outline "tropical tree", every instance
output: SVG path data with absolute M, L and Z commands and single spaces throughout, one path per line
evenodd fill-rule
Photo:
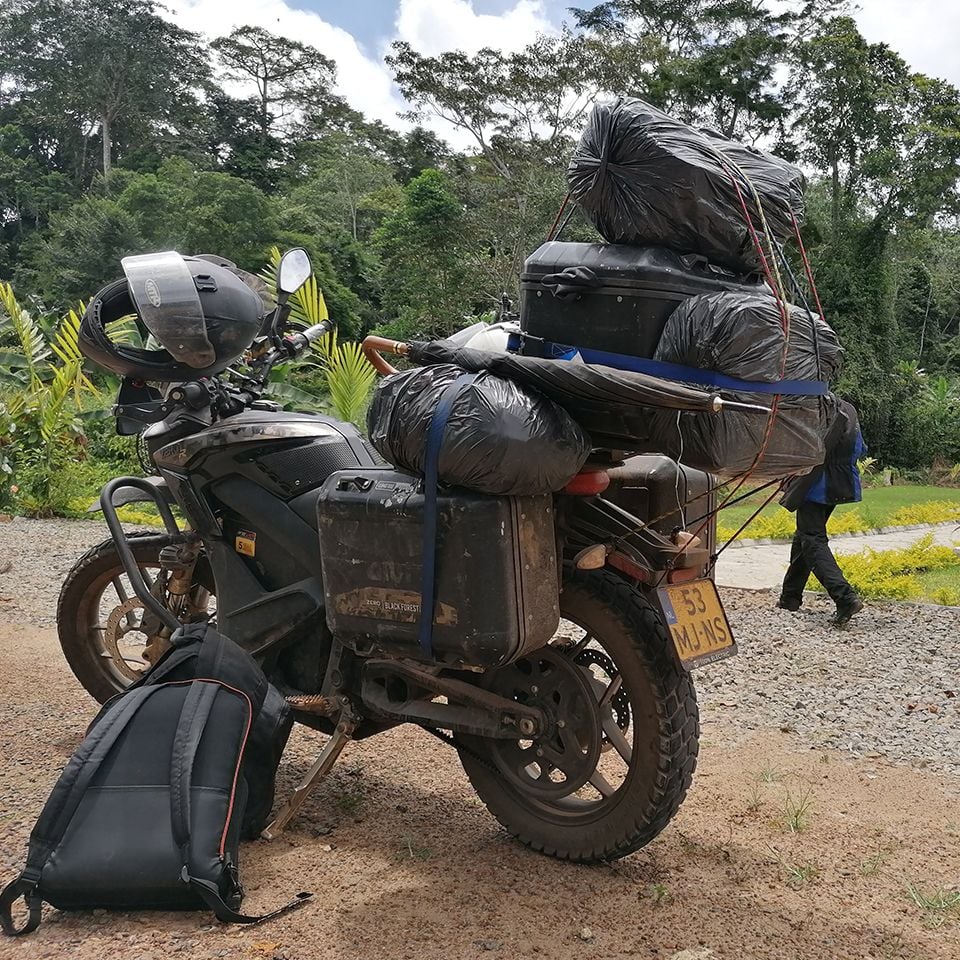
M 398 318 L 388 329 L 395 335 L 401 337 L 417 334 L 427 337 L 444 336 L 460 325 L 463 317 L 474 312 L 474 292 L 464 245 L 464 210 L 444 174 L 435 170 L 426 170 L 403 189 L 403 199 L 398 209 L 386 219 L 374 235 L 374 243 L 380 255 L 384 306 Z
M 61 131 L 66 140 L 72 142 L 79 179 L 87 179 L 87 144 L 99 135 L 102 173 L 109 176 L 116 148 L 138 143 L 168 126 L 189 123 L 190 108 L 197 106 L 196 90 L 209 75 L 203 46 L 197 37 L 163 17 L 155 0 L 12 0 L 5 5 L 0 31 L 6 54 L 7 80 L 15 83 L 26 114 Z
M 217 109 L 243 122 L 237 136 L 227 133 L 229 153 L 242 155 L 242 161 L 234 155 L 233 164 L 239 164 L 263 186 L 270 185 L 279 165 L 285 158 L 285 138 L 307 119 L 314 127 L 322 125 L 322 118 L 330 113 L 339 114 L 344 102 L 332 92 L 336 71 L 335 63 L 314 47 L 270 32 L 259 27 L 243 26 L 214 41 L 211 46 L 218 58 L 224 78 L 253 90 L 252 97 L 236 101 L 220 96 Z M 251 142 L 246 126 L 255 128 L 256 140 Z

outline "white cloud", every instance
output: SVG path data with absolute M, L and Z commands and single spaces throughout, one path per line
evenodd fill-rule
M 547 18 L 542 0 L 518 0 L 515 6 L 500 15 L 479 14 L 475 12 L 472 0 L 400 0 L 396 21 L 396 38 L 408 42 L 416 50 L 426 55 L 436 55 L 454 48 L 473 54 L 485 46 L 510 52 L 520 50 L 534 39 L 538 33 L 556 32 Z
M 395 127 L 408 126 L 397 119 L 397 113 L 407 107 L 393 84 L 390 73 L 381 60 L 372 59 L 363 52 L 352 35 L 309 11 L 294 9 L 281 0 L 168 0 L 171 16 L 179 25 L 213 39 L 243 25 L 257 26 L 315 47 L 337 63 L 337 90 L 350 104 L 370 118 L 378 119 Z
M 408 108 L 383 60 L 389 51 L 389 40 L 375 59 L 364 52 L 350 33 L 324 20 L 319 14 L 291 7 L 285 0 L 166 0 L 171 18 L 185 28 L 213 38 L 225 35 L 238 26 L 251 24 L 314 46 L 337 63 L 337 92 L 369 118 L 380 120 L 395 128 L 406 129 L 411 125 L 397 116 Z M 544 12 L 543 0 L 517 0 L 516 5 L 501 15 L 477 14 L 471 0 L 399 0 L 393 38 L 404 40 L 424 55 L 433 55 L 456 48 L 472 53 L 487 45 L 510 52 L 521 49 L 539 33 L 553 30 Z M 472 142 L 440 120 L 428 125 L 456 147 L 466 148 Z M 337 2 L 363 2 L 359 0 L 337 0 Z
M 901 0 L 862 0 L 861 7 L 855 15 L 861 31 L 869 42 L 883 42 L 899 53 L 914 70 L 950 81 L 960 87 L 960 60 L 957 56 L 957 39 L 960 35 L 960 5 L 953 0 L 910 0 L 909 4 Z

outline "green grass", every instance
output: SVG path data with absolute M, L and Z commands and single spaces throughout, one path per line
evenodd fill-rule
M 832 532 L 841 532 L 845 529 L 869 529 L 909 522 L 923 522 L 929 519 L 922 510 L 912 519 L 907 512 L 913 507 L 936 502 L 954 504 L 960 514 L 960 488 L 898 485 L 893 486 L 865 488 L 863 502 L 838 506 L 831 520 Z M 759 518 L 762 522 L 753 530 L 749 526 L 741 536 L 771 536 L 775 538 L 790 538 L 793 528 L 793 516 L 773 502 L 762 511 Z M 729 536 L 744 523 L 770 493 L 770 489 L 755 494 L 742 503 L 725 508 L 718 515 L 719 526 Z M 935 511 L 931 516 L 941 516 L 943 512 Z
M 960 567 L 949 567 L 941 569 L 920 572 L 917 577 L 922 586 L 923 596 L 927 599 L 950 606 L 960 606 Z

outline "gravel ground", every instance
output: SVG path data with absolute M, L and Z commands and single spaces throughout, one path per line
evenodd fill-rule
M 960 612 L 942 607 L 888 603 L 872 603 L 845 631 L 837 631 L 826 624 L 832 607 L 828 600 L 808 594 L 806 606 L 796 614 L 775 609 L 771 594 L 726 588 L 721 591 L 739 643 L 740 655 L 699 672 L 697 683 L 703 715 L 733 719 L 735 728 L 743 733 L 772 727 L 799 734 L 811 744 L 873 759 L 884 758 L 956 774 L 960 773 Z M 52 520 L 32 521 L 16 518 L 0 525 L 0 562 L 12 562 L 12 571 L 0 577 L 0 612 L 39 626 L 53 626 L 58 587 L 76 558 L 107 535 L 101 522 Z

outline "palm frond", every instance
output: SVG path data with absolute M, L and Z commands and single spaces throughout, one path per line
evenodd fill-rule
M 81 303 L 79 312 L 72 308 L 57 326 L 50 342 L 50 348 L 65 367 L 76 365 L 77 370 L 73 380 L 73 390 L 75 398 L 79 402 L 83 391 L 98 392 L 91 381 L 87 378 L 82 369 L 83 356 L 78 346 L 81 315 L 85 308 Z
M 335 334 L 330 335 L 326 349 L 327 382 L 332 406 L 337 417 L 358 424 L 364 416 L 376 376 L 376 371 L 362 353 L 361 345 L 356 342 L 337 343 Z
M 50 443 L 59 438 L 69 426 L 74 417 L 68 406 L 68 400 L 76 385 L 77 378 L 81 376 L 80 361 L 76 360 L 55 367 L 51 366 L 53 370 L 53 378 L 41 395 L 39 407 L 40 418 L 39 427 L 44 442 Z
M 144 348 L 144 339 L 140 329 L 137 324 L 135 315 L 131 314 L 105 324 L 105 332 L 112 343 L 127 345 L 140 349 Z
M 265 284 L 272 298 L 275 299 L 277 292 L 277 272 L 282 254 L 278 246 L 272 246 L 269 251 L 268 256 L 268 260 L 264 267 L 259 271 L 258 275 Z
M 27 311 L 23 309 L 16 297 L 10 284 L 0 282 L 0 304 L 20 345 L 22 355 L 32 381 L 40 381 L 40 365 L 50 357 L 50 350 L 47 345 L 42 329 Z
M 319 287 L 316 277 L 312 275 L 307 282 L 295 293 L 291 299 L 292 308 L 291 315 L 307 325 L 314 325 L 329 319 L 329 314 L 323 294 Z

